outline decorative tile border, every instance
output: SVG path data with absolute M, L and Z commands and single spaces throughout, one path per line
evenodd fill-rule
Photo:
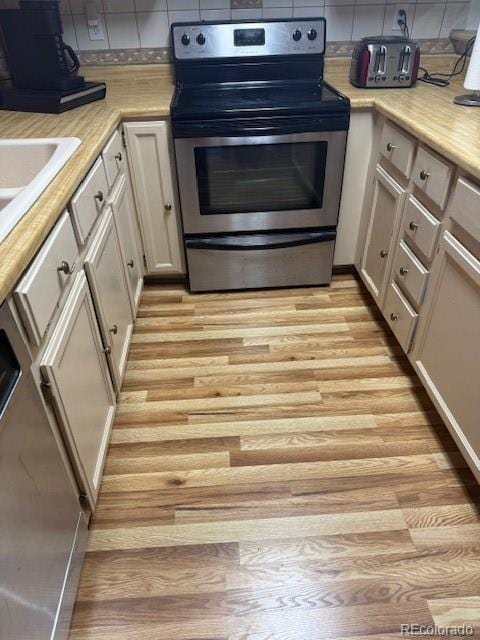
M 148 64 L 171 63 L 171 52 L 170 48 L 154 48 L 150 49 L 125 49 L 94 51 L 82 51 L 77 54 L 82 65 L 117 65 L 140 64 Z M 422 53 L 427 54 L 443 54 L 454 53 L 454 49 L 450 40 L 446 39 L 423 40 L 419 40 Z M 326 57 L 351 57 L 354 45 L 350 40 L 349 42 L 335 42 L 327 44 Z
M 140 64 L 162 64 L 171 62 L 171 48 L 161 48 L 143 49 L 116 49 L 92 51 L 83 51 L 77 52 L 81 65 L 117 65 Z

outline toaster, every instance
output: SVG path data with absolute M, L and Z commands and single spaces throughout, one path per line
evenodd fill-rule
M 420 59 L 420 49 L 417 43 L 404 36 L 375 36 L 362 38 L 355 46 L 352 56 L 350 75 L 350 81 L 355 87 L 370 88 L 408 88 L 415 84 L 417 78 Z

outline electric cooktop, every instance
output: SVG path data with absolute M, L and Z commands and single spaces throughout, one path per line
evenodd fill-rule
M 294 114 L 323 114 L 349 110 L 349 100 L 324 82 L 312 81 L 299 81 L 275 82 L 210 84 L 198 85 L 182 85 L 178 87 L 171 108 L 173 118 L 189 120 L 222 117 L 262 116 Z

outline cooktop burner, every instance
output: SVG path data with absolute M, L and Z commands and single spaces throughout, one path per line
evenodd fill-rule
M 234 116 L 238 117 L 249 116 L 261 116 L 291 114 L 320 114 L 348 110 L 348 100 L 324 82 L 300 81 L 288 82 L 236 83 L 180 86 L 177 90 L 172 106 L 172 117 L 184 119 L 199 119 Z

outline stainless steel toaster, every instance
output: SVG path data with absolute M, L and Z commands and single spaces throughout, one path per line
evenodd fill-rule
M 356 45 L 353 52 L 350 73 L 350 81 L 354 86 L 366 88 L 408 88 L 415 84 L 417 77 L 420 58 L 420 48 L 416 42 L 402 36 L 374 36 L 362 38 Z

